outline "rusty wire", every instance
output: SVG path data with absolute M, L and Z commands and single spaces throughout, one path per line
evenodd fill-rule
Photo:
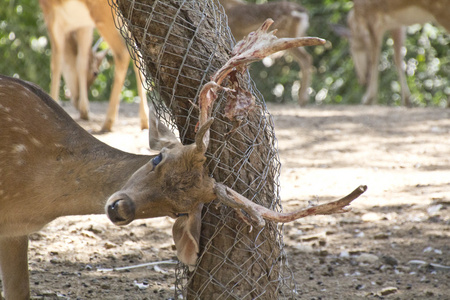
M 117 17 L 116 24 L 127 42 L 132 57 L 144 77 L 149 99 L 154 105 L 161 120 L 170 127 L 177 130 L 181 141 L 186 144 L 193 142 L 194 127 L 198 120 L 195 103 L 202 85 L 209 81 L 209 76 L 221 66 L 217 64 L 217 55 L 231 51 L 234 41 L 231 35 L 223 9 L 217 1 L 203 0 L 186 1 L 132 0 L 109 0 Z M 264 229 L 255 228 L 252 236 L 248 235 L 248 226 L 238 220 L 232 210 L 220 209 L 219 214 L 213 204 L 204 209 L 202 227 L 210 227 L 213 231 L 213 236 L 203 237 L 203 250 L 199 258 L 200 262 L 208 252 L 212 254 L 222 261 L 222 266 L 213 270 L 200 264 L 194 272 L 190 273 L 183 265 L 179 264 L 176 271 L 175 298 L 212 299 L 266 299 L 267 283 L 276 284 L 275 292 L 279 298 L 291 299 L 295 297 L 295 283 L 283 250 L 282 227 L 270 224 Z M 269 184 L 270 200 L 270 209 L 281 210 L 279 195 L 279 173 L 280 165 L 272 119 L 266 108 L 264 100 L 248 76 L 249 88 L 256 98 L 258 117 L 244 122 L 241 126 L 246 128 L 246 133 L 239 131 L 228 139 L 224 138 L 224 132 L 218 132 L 213 126 L 211 134 L 211 144 L 215 144 L 214 150 L 207 153 L 210 174 L 219 174 L 220 180 L 231 187 L 240 186 L 240 193 L 258 203 L 262 197 L 268 197 L 262 190 Z M 213 112 L 214 121 L 223 128 L 232 128 L 222 114 L 223 102 L 225 98 L 220 96 Z M 234 242 L 229 248 L 219 247 L 211 241 L 222 238 L 223 230 L 234 232 Z M 240 262 L 229 255 L 231 248 L 237 247 L 250 254 L 250 259 Z M 230 282 L 221 282 L 216 273 L 225 270 L 237 273 Z M 215 29 L 208 33 L 208 39 L 199 39 L 199 33 L 206 22 Z M 276 245 L 271 245 L 272 253 L 262 255 L 259 248 L 264 246 L 266 240 L 274 240 Z M 201 277 L 201 285 L 194 290 L 189 287 L 192 282 L 194 274 Z M 180 63 L 176 67 L 162 57 L 168 52 Z M 256 269 L 265 270 L 264 279 L 256 278 L 252 272 Z M 210 284 L 218 286 L 218 292 L 213 295 L 207 295 Z M 159 28 L 166 28 L 160 35 L 150 29 L 156 22 Z M 204 216 L 214 212 L 218 219 L 213 222 Z M 177 42 L 185 42 L 187 48 L 178 50 Z M 198 51 L 196 43 L 201 43 L 208 51 Z M 239 291 L 240 286 L 252 287 L 246 292 Z M 176 32 L 180 29 L 188 32 L 191 37 Z M 193 72 L 199 73 L 199 78 L 193 78 Z M 181 94 L 176 91 L 182 88 L 187 91 Z M 195 56 L 195 64 L 188 64 L 194 59 L 188 56 Z M 241 173 L 245 173 L 246 179 L 241 178 Z M 271 257 L 270 261 L 264 260 L 267 256 Z M 188 24 L 192 20 L 196 20 L 194 24 Z M 190 105 L 179 105 L 186 102 Z

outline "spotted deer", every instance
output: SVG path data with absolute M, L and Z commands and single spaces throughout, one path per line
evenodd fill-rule
M 354 8 L 349 12 L 347 20 L 350 31 L 349 33 L 351 54 L 354 61 L 356 71 L 361 84 L 368 85 L 362 100 L 363 104 L 372 104 L 376 102 L 378 87 L 378 63 L 382 44 L 383 36 L 386 31 L 390 31 L 394 42 L 394 56 L 395 64 L 399 77 L 401 88 L 401 95 L 402 103 L 407 106 L 411 106 L 410 97 L 411 94 L 406 81 L 404 62 L 404 53 L 402 50 L 406 36 L 406 26 L 420 23 L 433 22 L 441 25 L 450 33 L 450 11 L 448 8 L 450 4 L 450 0 L 437 0 L 433 1 L 421 0 L 354 0 Z
M 62 69 L 62 75 L 69 92 L 69 97 L 74 107 L 79 107 L 79 95 L 80 91 L 78 74 L 77 69 L 77 58 L 78 50 L 77 31 L 74 31 L 66 35 L 65 39 Z M 97 77 L 100 71 L 100 66 L 107 53 L 107 50 L 97 51 L 99 45 L 101 41 L 100 38 L 92 48 L 89 54 L 87 77 L 87 82 L 85 83 L 88 90 Z
M 206 151 L 209 141 L 209 129 L 213 121 L 211 109 L 222 83 L 232 81 L 237 75 L 227 76 L 241 70 L 248 64 L 265 56 L 290 47 L 320 44 L 323 40 L 315 38 L 277 39 L 266 31 L 272 22 L 268 21 L 242 43 L 236 45 L 233 58 L 213 76 L 212 81 L 204 85 L 199 96 L 199 124 L 194 143 L 190 145 L 182 145 L 170 131 L 156 117 L 151 109 L 150 115 L 149 143 L 151 148 L 160 151 L 158 155 L 149 156 L 126 153 L 102 143 L 79 126 L 50 96 L 33 84 L 14 78 L 0 76 L 0 186 L 0 265 L 4 295 L 8 299 L 30 299 L 27 265 L 28 234 L 39 230 L 49 222 L 61 216 L 105 213 L 115 225 L 126 225 L 137 219 L 168 216 L 176 219 L 173 228 L 173 236 L 179 260 L 190 266 L 195 265 L 198 256 L 202 206 L 216 199 L 225 205 L 233 207 L 242 220 L 250 225 L 264 226 L 266 220 L 278 222 L 287 222 L 310 215 L 344 212 L 349 204 L 367 189 L 362 185 L 345 197 L 336 201 L 289 213 L 275 212 L 256 204 L 209 176 L 204 164 Z M 234 88 L 225 88 L 229 93 L 243 92 L 234 84 Z M 226 113 L 232 118 L 235 114 L 233 107 Z
M 251 32 L 255 30 L 268 18 L 274 19 L 275 24 L 274 26 L 277 30 L 276 36 L 280 37 L 286 37 L 293 38 L 306 36 L 306 32 L 309 26 L 309 17 L 306 9 L 297 3 L 285 1 L 273 2 L 258 4 L 247 3 L 241 0 L 220 0 L 221 5 L 223 6 L 228 19 L 228 24 L 235 39 L 239 41 Z M 303 48 L 293 48 L 288 51 L 299 65 L 301 70 L 301 85 L 298 94 L 298 101 L 299 105 L 303 106 L 307 104 L 309 100 L 309 95 L 308 90 L 311 84 L 312 66 L 313 61 L 311 55 Z
M 51 86 L 50 93 L 54 100 L 59 100 L 60 79 L 62 71 L 73 97 L 74 103 L 80 112 L 81 119 L 89 119 L 88 81 L 92 73 L 92 66 L 89 61 L 92 57 L 91 48 L 93 37 L 93 29 L 96 28 L 109 46 L 113 54 L 115 66 L 114 79 L 105 120 L 102 126 L 102 131 L 110 131 L 117 117 L 120 99 L 120 95 L 126 75 L 130 59 L 126 44 L 116 27 L 111 8 L 106 0 L 39 0 L 49 34 L 52 49 L 51 62 Z M 139 111 L 142 129 L 148 128 L 148 107 L 140 73 L 134 64 L 138 93 L 141 100 Z M 68 47 L 76 47 L 76 51 L 65 49 Z

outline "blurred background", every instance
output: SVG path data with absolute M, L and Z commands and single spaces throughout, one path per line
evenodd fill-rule
M 310 19 L 309 36 L 316 36 L 328 40 L 324 46 L 308 47 L 307 51 L 313 56 L 315 66 L 310 94 L 310 104 L 360 104 L 365 87 L 359 85 L 349 51 L 349 44 L 347 39 L 338 35 L 333 29 L 337 25 L 346 25 L 346 17 L 353 4 L 350 0 L 303 0 L 299 2 L 309 11 Z M 47 92 L 50 87 L 50 62 L 51 48 L 44 20 L 37 0 L 2 0 L 0 11 L 0 74 L 18 77 L 38 84 Z M 415 106 L 445 106 L 450 93 L 450 36 L 444 29 L 427 24 L 408 27 L 406 45 L 407 81 L 412 94 L 412 100 Z M 299 85 L 298 65 L 288 54 L 276 59 L 267 59 L 251 66 L 252 77 L 267 102 L 296 102 Z M 379 104 L 395 106 L 400 104 L 400 86 L 394 66 L 392 40 L 386 35 L 383 45 L 379 67 L 380 73 Z M 112 55 L 108 55 L 101 67 L 101 72 L 90 90 L 90 100 L 99 101 L 108 101 L 114 68 Z M 137 97 L 135 77 L 127 76 L 122 95 L 123 101 L 134 101 Z M 66 99 L 64 89 L 62 85 L 60 95 L 61 99 Z M 99 49 L 106 49 L 107 45 L 104 41 Z M 127 74 L 131 76 L 133 72 L 130 67 Z M 249 1 L 262 3 L 267 1 Z M 98 39 L 97 33 L 94 40 Z

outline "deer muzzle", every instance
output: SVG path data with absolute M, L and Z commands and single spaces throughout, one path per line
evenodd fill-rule
M 107 202 L 105 209 L 107 215 L 112 222 L 116 225 L 126 225 L 132 222 L 135 218 L 135 214 L 136 208 L 135 204 L 128 195 L 124 193 L 115 194 L 110 197 Z

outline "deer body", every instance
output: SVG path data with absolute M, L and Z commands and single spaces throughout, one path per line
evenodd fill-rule
M 101 214 L 108 210 L 108 215 L 117 224 L 129 224 L 133 219 L 163 216 L 177 217 L 181 214 L 187 214 L 198 206 L 199 201 L 213 201 L 212 179 L 204 174 L 203 166 L 204 158 L 203 153 L 195 160 L 195 146 L 183 146 L 171 138 L 159 137 L 167 142 L 160 142 L 161 147 L 168 146 L 172 148 L 162 150 L 161 162 L 157 168 L 154 156 L 135 155 L 112 148 L 96 139 L 74 122 L 57 103 L 38 87 L 17 79 L 0 76 L 0 209 L 0 267 L 4 291 L 6 299 L 29 299 L 27 257 L 28 235 L 39 230 L 48 223 L 58 217 L 70 215 Z M 176 227 L 179 236 L 183 237 L 187 217 L 180 217 Z M 109 196 L 113 198 L 107 203 Z M 164 164 L 168 169 L 161 168 Z
M 99 0 L 39 0 L 42 9 L 49 34 L 52 49 L 51 66 L 52 77 L 50 95 L 58 101 L 61 74 L 63 73 L 66 80 L 70 81 L 68 85 L 74 98 L 74 103 L 79 110 L 81 119 L 88 119 L 89 107 L 88 95 L 89 77 L 93 70 L 89 62 L 92 58 L 91 47 L 93 36 L 93 29 L 97 28 L 100 34 L 108 44 L 113 54 L 115 63 L 114 82 L 112 87 L 106 119 L 102 127 L 102 131 L 110 131 L 114 122 L 117 117 L 121 91 L 126 75 L 130 58 L 125 42 L 115 26 L 110 6 L 107 1 Z M 148 128 L 148 106 L 138 69 L 134 66 L 138 91 L 141 100 L 140 110 L 141 128 Z M 76 51 L 66 50 L 66 47 L 73 47 L 75 43 Z M 77 37 L 70 37 L 75 32 Z M 70 76 L 71 72 L 77 76 Z M 65 67 L 69 71 L 63 71 Z
M 348 16 L 348 23 L 350 30 L 350 48 L 359 80 L 363 84 L 367 85 L 366 91 L 361 102 L 365 104 L 373 104 L 376 100 L 378 85 L 378 64 L 383 36 L 386 31 L 390 31 L 394 42 L 394 59 L 401 87 L 401 95 L 403 104 L 409 106 L 410 104 L 410 93 L 404 72 L 404 54 L 402 50 L 406 36 L 406 30 L 405 26 L 421 23 L 432 22 L 440 24 L 450 32 L 450 12 L 448 8 L 450 4 L 450 0 L 438 0 L 434 1 L 420 0 L 411 1 L 407 0 L 377 0 L 373 1 L 363 0 L 354 0 L 354 7 L 350 12 Z
M 237 0 L 221 0 L 219 1 L 224 8 L 228 18 L 228 23 L 232 33 L 236 40 L 240 40 L 250 33 L 258 28 L 266 19 L 270 18 L 274 20 L 274 26 L 277 30 L 276 36 L 280 38 L 304 37 L 309 26 L 309 19 L 308 14 L 304 8 L 296 3 L 284 1 L 276 2 L 270 2 L 262 4 L 248 4 L 243 1 Z M 312 57 L 304 48 L 299 47 L 297 48 L 292 48 L 288 50 L 300 66 L 302 75 L 301 80 L 301 86 L 298 93 L 298 101 L 301 106 L 306 105 L 309 99 L 308 89 L 311 85 Z

